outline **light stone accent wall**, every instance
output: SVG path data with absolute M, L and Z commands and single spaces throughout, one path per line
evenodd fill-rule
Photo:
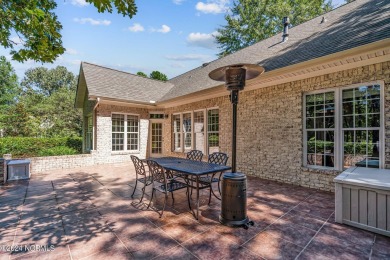
M 37 157 L 29 158 L 31 161 L 30 167 L 31 173 L 37 173 L 49 171 L 54 170 L 65 169 L 85 167 L 94 165 L 95 161 L 93 156 L 89 154 L 82 154 L 80 155 L 54 156 L 42 157 Z

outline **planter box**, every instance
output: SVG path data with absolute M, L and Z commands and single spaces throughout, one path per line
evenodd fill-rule
M 334 179 L 335 185 L 335 221 L 367 230 L 378 233 L 383 235 L 390 236 L 390 170 L 355 167 L 351 167 L 342 173 Z

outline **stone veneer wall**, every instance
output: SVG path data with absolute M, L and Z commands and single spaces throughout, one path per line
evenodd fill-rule
M 94 165 L 95 161 L 93 155 L 89 154 L 83 154 L 79 155 L 56 156 L 42 157 L 38 157 L 28 158 L 31 160 L 30 169 L 31 173 L 37 173 L 54 170 L 65 169 L 84 167 Z
M 390 168 L 390 61 L 378 64 L 371 65 L 306 79 L 240 93 L 238 109 L 237 156 L 237 166 L 238 170 L 250 175 L 272 180 L 325 190 L 334 191 L 333 178 L 340 172 L 329 170 L 316 170 L 303 167 L 303 94 L 310 91 L 343 87 L 354 84 L 382 80 L 385 84 L 385 162 L 386 168 Z M 231 106 L 227 95 L 226 97 L 217 98 L 168 109 L 165 112 L 171 114 L 177 112 L 182 112 L 211 107 L 220 107 L 220 150 L 231 155 Z M 163 126 L 170 131 L 165 131 L 164 140 L 171 140 L 171 119 Z M 168 155 L 178 155 L 171 152 L 171 142 L 164 142 L 164 153 Z

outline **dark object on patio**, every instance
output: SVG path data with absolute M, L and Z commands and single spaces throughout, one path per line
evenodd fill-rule
M 224 225 L 235 227 L 243 227 L 247 230 L 249 225 L 254 225 L 254 222 L 249 220 L 247 216 L 247 204 L 246 185 L 247 179 L 245 174 L 241 173 L 229 173 L 224 173 L 222 184 L 222 197 L 221 214 L 219 218 L 220 223 Z
M 190 160 L 201 161 L 202 161 L 203 155 L 202 151 L 198 150 L 190 150 L 192 151 L 188 152 L 186 158 Z
M 147 160 L 147 162 L 152 179 L 153 179 L 152 184 L 153 186 L 152 193 L 148 207 L 149 208 L 153 199 L 155 191 L 158 191 L 166 195 L 165 196 L 164 203 L 160 217 L 161 218 L 164 212 L 164 211 L 168 197 L 168 193 L 171 193 L 172 199 L 174 204 L 174 197 L 173 192 L 184 188 L 188 188 L 187 183 L 180 182 L 174 179 L 168 178 L 167 174 L 165 169 L 156 162 L 152 160 Z M 189 193 L 187 189 L 187 197 L 189 203 Z
M 145 168 L 144 162 L 137 157 L 132 155 L 130 156 L 135 168 L 136 174 L 136 181 L 134 189 L 132 194 L 131 197 L 133 197 L 134 193 L 135 193 L 138 181 L 144 184 L 143 188 L 142 189 L 142 195 L 140 200 L 140 204 L 142 202 L 145 192 L 146 187 L 152 184 L 152 177 L 149 172 L 146 171 Z
M 221 175 L 222 177 L 222 172 L 217 172 L 219 173 L 215 173 L 200 177 L 199 180 L 202 185 L 205 185 L 210 187 L 209 200 L 209 205 L 211 201 L 211 194 L 213 194 L 217 199 L 221 199 L 214 193 L 212 186 L 213 183 L 218 183 L 218 189 L 220 196 L 221 194 L 220 185 Z M 226 165 L 228 159 L 228 155 L 225 153 L 215 152 L 211 154 L 210 154 L 208 158 L 208 162 L 220 165 Z M 220 174 L 218 178 L 214 178 L 216 174 Z

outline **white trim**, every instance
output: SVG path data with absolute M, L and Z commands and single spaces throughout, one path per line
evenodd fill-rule
M 150 156 L 155 157 L 162 156 L 164 152 L 164 122 L 160 119 L 150 119 L 149 122 L 149 130 L 148 143 L 149 143 L 148 148 Z M 153 136 L 152 125 L 154 123 L 161 124 L 161 131 L 162 129 L 161 140 L 162 145 L 161 148 L 161 154 L 152 153 L 152 134 Z

